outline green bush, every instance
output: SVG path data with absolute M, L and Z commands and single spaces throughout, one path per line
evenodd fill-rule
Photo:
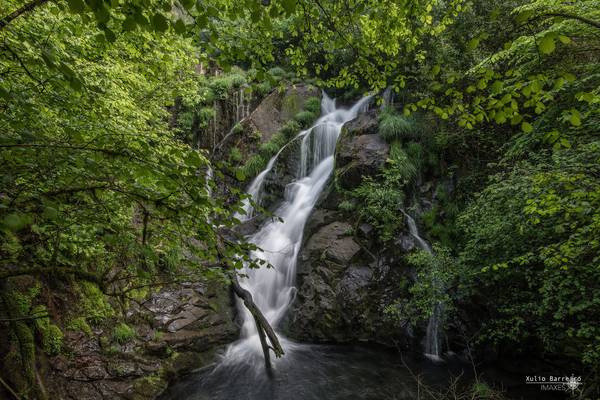
M 298 133 L 301 129 L 301 127 L 299 123 L 293 120 L 290 120 L 280 129 L 280 133 L 284 135 L 286 138 L 290 139 Z
M 243 126 L 239 123 L 238 123 L 233 126 L 232 131 L 233 134 L 239 134 L 243 132 L 244 130 Z
M 259 147 L 259 154 L 266 159 L 266 158 L 270 158 L 278 152 L 280 148 L 277 143 L 273 141 L 270 141 L 263 144 Z
M 307 128 L 315 121 L 317 117 L 316 117 L 315 113 L 308 111 L 301 111 L 294 116 L 294 120 L 298 122 L 303 128 Z
M 320 98 L 316 97 L 310 97 L 305 101 L 304 105 L 304 109 L 317 115 L 320 113 L 321 107 L 321 102 Z
M 264 96 L 270 93 L 272 89 L 272 85 L 269 81 L 265 81 L 256 85 L 256 91 L 259 96 Z
M 116 342 L 120 344 L 124 344 L 132 340 L 136 335 L 135 330 L 126 324 L 125 323 L 121 323 L 115 327 L 113 331 L 112 339 Z
M 233 74 L 227 75 L 219 76 L 211 80 L 209 83 L 211 89 L 215 94 L 215 96 L 222 99 L 226 98 L 231 91 L 240 87 L 246 83 L 246 79 L 243 75 L 239 74 Z
M 346 200 L 344 200 L 338 204 L 338 209 L 345 212 L 349 212 L 354 210 L 355 209 L 355 205 L 353 202 Z
M 94 324 L 99 323 L 112 316 L 114 316 L 115 312 L 113 308 L 107 300 L 106 296 L 102 292 L 95 284 L 88 282 L 82 282 L 80 288 L 80 309 L 87 320 Z
M 180 128 L 181 129 L 185 131 L 191 131 L 193 126 L 194 118 L 194 113 L 190 111 L 184 111 L 178 115 L 177 121 Z
M 379 133 L 383 139 L 390 143 L 397 140 L 418 138 L 420 133 L 416 121 L 413 116 L 405 117 L 397 114 L 397 113 L 388 111 L 383 113 L 380 118 L 379 125 Z
M 243 175 L 246 177 L 253 177 L 257 175 L 263 170 L 266 165 L 266 161 L 261 155 L 257 154 L 252 157 L 246 162 L 242 168 Z
M 404 195 L 401 187 L 392 182 L 385 181 L 379 182 L 374 181 L 370 178 L 366 178 L 364 182 L 356 189 L 353 192 L 354 196 L 360 201 L 359 215 L 376 228 L 380 235 L 380 239 L 384 242 L 391 240 L 399 229 L 404 225 L 404 216 L 401 211 L 403 207 Z
M 268 73 L 271 75 L 275 77 L 283 78 L 285 76 L 286 72 L 283 68 L 279 67 L 274 67 L 270 69 L 269 68 Z
M 390 158 L 388 161 L 388 173 L 393 172 L 394 178 L 405 183 L 413 181 L 418 176 L 418 171 L 415 165 L 408 156 L 398 141 L 392 143 L 390 151 Z
M 230 162 L 234 162 L 236 163 L 241 161 L 242 159 L 242 154 L 238 147 L 232 147 L 230 150 L 229 154 L 229 158 Z

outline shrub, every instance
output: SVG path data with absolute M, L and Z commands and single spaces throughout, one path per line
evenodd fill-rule
M 305 101 L 304 105 L 304 109 L 315 114 L 319 114 L 321 109 L 321 100 L 317 97 L 310 97 Z
M 278 152 L 280 148 L 276 142 L 270 141 L 263 144 L 259 147 L 259 154 L 265 158 L 270 158 Z
M 279 67 L 274 67 L 270 69 L 269 68 L 268 73 L 273 76 L 281 78 L 285 76 L 286 72 L 283 68 Z
M 316 117 L 315 113 L 308 111 L 301 111 L 294 116 L 294 118 L 303 128 L 307 128 L 313 123 L 316 118 Z
M 233 126 L 232 131 L 233 134 L 239 134 L 243 132 L 244 130 L 243 126 L 239 123 L 238 123 Z
M 286 138 L 290 139 L 298 133 L 301 129 L 301 127 L 299 123 L 293 120 L 289 120 L 280 130 L 280 133 L 286 137 Z
M 417 176 L 418 172 L 417 168 L 403 149 L 398 141 L 392 143 L 390 151 L 390 158 L 388 161 L 389 164 L 388 168 L 384 173 L 388 178 L 396 182 L 407 183 L 414 180 Z
M 179 115 L 177 119 L 179 127 L 183 130 L 186 131 L 191 131 L 193 126 L 194 118 L 194 113 L 190 111 L 185 111 L 180 114 Z
M 345 200 L 338 204 L 338 209 L 345 212 L 349 212 L 354 210 L 355 208 L 355 206 L 353 202 L 346 200 Z
M 412 162 L 417 168 L 421 168 L 424 164 L 425 156 L 423 146 L 419 143 L 414 142 L 410 142 L 406 144 L 406 153 L 409 158 Z
M 92 283 L 88 282 L 84 282 L 81 284 L 80 299 L 80 307 L 83 314 L 87 320 L 94 324 L 102 322 L 105 319 L 114 315 L 114 310 L 108 301 L 106 297 L 98 287 Z
M 232 147 L 229 153 L 229 160 L 236 163 L 241 161 L 242 160 L 242 156 L 241 151 L 236 147 Z
M 243 175 L 246 177 L 251 177 L 255 176 L 262 171 L 266 164 L 266 162 L 262 156 L 257 154 L 249 159 L 244 165 L 242 169 Z
M 135 330 L 126 324 L 125 323 L 121 323 L 114 328 L 113 333 L 112 339 L 116 342 L 120 344 L 124 344 L 132 340 L 136 335 Z
M 264 96 L 271 92 L 272 88 L 272 84 L 268 81 L 264 81 L 256 85 L 256 91 L 258 95 L 263 96 Z
M 384 242 L 391 240 L 394 236 L 398 229 L 404 225 L 404 216 L 401 211 L 404 199 L 402 189 L 392 182 L 386 181 L 382 183 L 373 181 L 371 178 L 367 178 L 353 193 L 360 201 L 359 215 L 378 230 L 381 240 Z
M 417 124 L 414 117 L 407 117 L 401 116 L 393 112 L 383 112 L 380 118 L 379 125 L 379 133 L 383 139 L 390 143 L 396 140 L 416 138 L 419 136 L 419 132 Z

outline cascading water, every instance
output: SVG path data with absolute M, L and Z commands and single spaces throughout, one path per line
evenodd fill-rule
M 425 346 L 425 355 L 429 358 L 435 361 L 441 361 L 441 345 L 440 347 L 441 335 L 440 328 L 442 313 L 442 304 L 438 302 L 434 306 L 426 329 Z M 420 248 L 430 254 L 433 254 L 432 249 L 426 241 L 420 237 L 417 226 L 413 218 L 409 215 L 405 213 L 410 233 L 416 240 Z M 435 285 L 436 281 L 431 283 Z
M 296 261 L 302 240 L 303 230 L 308 217 L 333 170 L 335 146 L 343 124 L 355 118 L 360 111 L 368 104 L 370 97 L 365 97 L 349 109 L 335 107 L 335 102 L 324 93 L 322 103 L 322 114 L 313 127 L 299 133 L 297 137 L 302 137 L 300 164 L 297 169 L 297 179 L 289 184 L 285 189 L 283 201 L 276 210 L 274 214 L 282 219 L 271 219 L 248 239 L 262 250 L 252 252 L 251 258 L 266 260 L 273 268 L 245 269 L 244 274 L 248 277 L 240 280 L 240 284 L 252 294 L 255 303 L 261 310 L 270 324 L 275 328 L 285 314 L 293 298 L 295 291 L 294 284 L 296 272 Z M 242 361 L 261 363 L 260 357 L 262 352 L 253 317 L 244 306 L 240 305 L 243 321 L 241 339 L 228 348 L 223 358 L 223 364 L 229 364 Z M 248 188 L 248 193 L 257 204 L 260 200 L 264 181 L 279 157 L 281 151 L 269 161 L 267 166 L 254 180 Z M 286 353 L 294 348 L 294 344 L 282 337 L 281 341 Z M 242 219 L 247 219 L 254 213 L 249 201 L 244 206 L 247 216 L 238 216 Z

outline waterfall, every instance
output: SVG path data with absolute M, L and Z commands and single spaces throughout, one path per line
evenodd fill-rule
M 266 261 L 273 267 L 253 269 L 245 267 L 243 273 L 248 277 L 240 279 L 240 284 L 252 294 L 254 301 L 269 322 L 275 329 L 285 314 L 294 297 L 297 255 L 300 249 L 305 224 L 313 208 L 333 171 L 335 144 L 342 128 L 343 124 L 355 118 L 360 111 L 369 103 L 370 96 L 363 98 L 349 109 L 335 107 L 335 102 L 324 93 L 322 103 L 322 114 L 313 127 L 299 133 L 295 139 L 301 137 L 308 143 L 300 147 L 301 158 L 297 179 L 287 185 L 284 192 L 284 199 L 274 213 L 278 218 L 269 219 L 256 233 L 249 237 L 249 241 L 257 245 L 261 250 L 254 251 L 249 255 L 254 259 L 261 259 Z M 262 352 L 254 320 L 249 311 L 239 302 L 238 307 L 243 318 L 243 323 L 240 340 L 230 346 L 223 357 L 223 363 L 227 364 L 241 362 L 262 363 L 261 356 Z M 265 169 L 253 180 L 248 189 L 248 193 L 256 202 L 260 201 L 264 179 L 272 169 L 283 149 L 269 161 Z M 293 350 L 294 344 L 284 338 L 280 338 L 286 352 Z M 243 206 L 250 215 L 253 211 L 249 202 Z
M 435 361 L 441 361 L 441 347 L 440 343 L 441 339 L 441 333 L 440 328 L 442 312 L 442 304 L 438 301 L 434 306 L 426 328 L 425 346 L 424 347 L 425 356 Z M 417 226 L 413 218 L 405 212 L 410 233 L 416 240 L 420 248 L 430 254 L 433 254 L 432 249 L 426 241 L 420 237 Z M 436 286 L 436 281 L 431 283 Z

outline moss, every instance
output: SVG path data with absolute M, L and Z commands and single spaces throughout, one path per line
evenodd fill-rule
M 42 335 L 42 346 L 45 353 L 51 356 L 57 355 L 61 352 L 63 345 L 64 335 L 60 328 L 56 324 L 49 323 L 47 327 L 43 330 Z
M 136 334 L 134 329 L 124 323 L 121 323 L 115 327 L 113 331 L 112 339 L 116 342 L 120 344 L 124 344 L 130 341 L 135 338 Z
M 273 67 L 267 72 L 271 75 L 275 77 L 280 77 L 280 78 L 285 76 L 286 72 L 283 68 L 279 67 Z
M 95 284 L 88 282 L 82 282 L 80 286 L 80 308 L 85 318 L 93 324 L 101 323 L 103 321 L 115 315 L 115 311 L 108 301 L 106 297 L 102 292 Z
M 158 374 L 155 374 L 144 377 L 138 379 L 134 382 L 133 387 L 135 393 L 133 397 L 134 400 L 139 399 L 143 399 L 154 398 L 160 395 L 166 388 L 168 384 L 166 380 Z
M 66 328 L 69 330 L 77 332 L 81 332 L 85 334 L 89 337 L 90 337 L 94 334 L 93 333 L 91 328 L 84 317 L 78 317 L 73 319 L 68 323 Z

